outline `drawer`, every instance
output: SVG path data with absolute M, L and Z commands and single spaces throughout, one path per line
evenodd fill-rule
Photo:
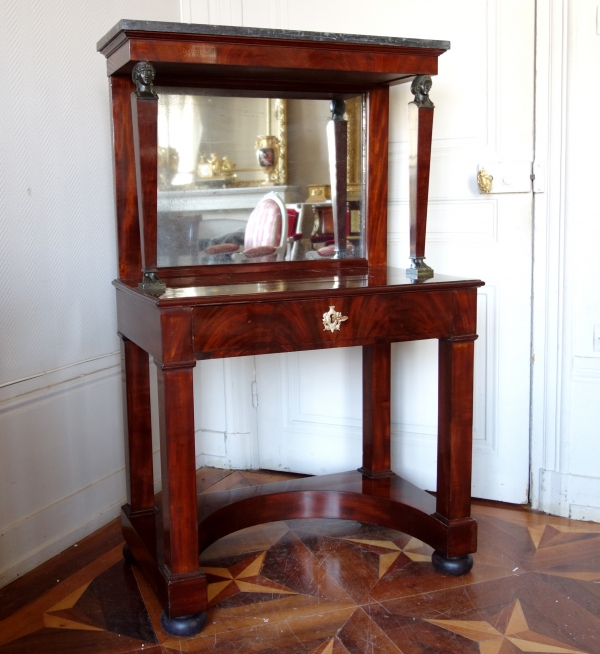
M 474 333 L 475 325 L 463 324 L 460 307 L 475 301 L 475 289 L 409 293 L 392 293 L 335 297 L 325 297 L 321 299 L 272 301 L 215 306 L 197 307 L 193 309 L 193 335 L 195 356 L 200 359 L 359 345 L 369 345 L 374 343 L 447 337 L 451 335 Z M 330 307 L 346 318 L 333 331 L 325 329 L 323 320 Z

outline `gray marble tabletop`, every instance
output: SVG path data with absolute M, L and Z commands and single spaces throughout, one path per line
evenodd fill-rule
M 438 49 L 439 50 L 450 50 L 450 41 L 380 36 L 374 35 L 344 34 L 328 32 L 297 31 L 263 28 L 164 22 L 122 19 L 98 41 L 97 48 L 100 52 L 115 36 L 122 32 L 129 31 L 168 32 L 186 34 L 235 36 L 313 41 L 322 42 L 344 43 Z

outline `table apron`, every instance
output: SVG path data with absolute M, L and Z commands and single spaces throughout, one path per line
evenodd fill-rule
M 470 310 L 476 299 L 476 289 L 457 290 L 420 293 L 397 293 L 336 297 L 294 301 L 276 301 L 196 307 L 192 309 L 193 355 L 199 359 L 351 346 L 423 339 L 436 339 L 470 335 L 475 333 L 474 311 Z M 346 318 L 334 332 L 325 329 L 323 319 L 331 306 Z

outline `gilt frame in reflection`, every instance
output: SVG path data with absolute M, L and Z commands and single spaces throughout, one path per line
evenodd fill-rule
M 202 124 L 201 114 L 208 109 L 205 104 L 212 100 L 223 105 L 218 111 L 222 134 L 235 134 L 235 123 L 236 113 L 232 110 L 229 117 L 226 107 L 229 100 L 233 107 L 240 98 L 209 96 L 210 91 L 201 93 L 194 89 L 157 88 L 159 96 L 159 125 L 158 178 L 159 190 L 187 190 L 217 188 L 236 188 L 286 185 L 288 177 L 287 164 L 288 147 L 287 128 L 287 102 L 283 99 L 255 99 L 264 104 L 264 112 L 256 114 L 254 122 L 251 114 L 257 112 L 255 106 L 248 110 L 247 132 L 233 144 L 221 143 L 208 146 L 202 143 L 202 134 L 210 123 Z M 267 137 L 276 143 L 276 164 L 266 176 L 257 159 L 257 140 Z

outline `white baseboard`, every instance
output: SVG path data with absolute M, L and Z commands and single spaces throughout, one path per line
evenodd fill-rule
M 218 467 L 229 469 L 251 469 L 253 466 L 251 434 L 245 433 L 215 432 L 203 430 L 198 430 L 196 434 L 196 459 L 197 467 L 205 466 Z
M 600 477 L 590 477 L 545 470 L 540 470 L 540 480 L 539 505 L 535 508 L 548 513 L 574 519 L 600 522 Z
M 64 550 L 118 516 L 125 494 L 124 456 L 122 442 L 120 357 L 116 352 L 18 380 L 0 388 L 0 522 L 0 588 Z
M 125 473 L 122 469 L 82 489 L 11 526 L 0 535 L 0 562 L 9 561 L 8 566 L 0 568 L 0 588 L 26 573 L 71 546 L 117 517 L 125 500 Z
M 118 516 L 126 495 L 122 428 L 120 357 L 117 352 L 15 381 L 0 388 L 0 446 L 3 458 L 0 462 L 0 588 L 74 544 Z M 199 430 L 196 437 L 197 467 L 205 465 L 233 469 L 252 468 L 252 445 L 249 433 L 212 432 Z M 155 493 L 161 490 L 160 452 L 155 438 L 154 465 Z

